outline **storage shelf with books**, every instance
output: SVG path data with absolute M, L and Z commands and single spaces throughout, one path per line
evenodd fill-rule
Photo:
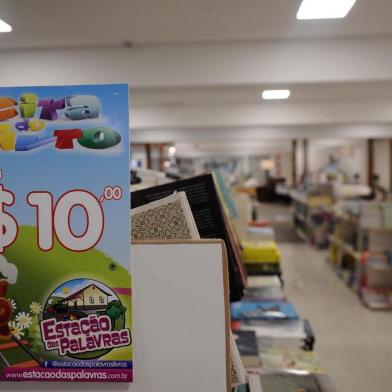
M 273 262 L 280 266 L 282 257 L 277 242 L 263 239 L 263 232 L 258 239 L 255 233 L 251 241 L 245 240 L 241 241 L 243 248 L 242 257 L 248 272 L 247 287 L 244 291 L 244 296 L 240 302 L 231 303 L 231 315 L 233 332 L 238 348 L 249 378 L 249 389 L 241 388 L 235 388 L 236 392 L 282 391 L 289 386 L 290 390 L 309 390 L 321 392 L 331 392 L 335 390 L 329 378 L 323 370 L 318 357 L 315 351 L 316 337 L 309 321 L 301 317 L 295 306 L 286 295 L 283 285 L 284 276 L 280 268 L 280 275 L 268 275 L 263 267 L 263 263 Z M 249 227 L 269 225 L 267 220 L 256 220 L 249 223 Z M 273 230 L 272 222 L 269 229 Z
M 331 219 L 331 215 L 333 200 L 332 196 L 328 193 L 324 194 L 314 194 L 305 192 L 291 191 L 290 195 L 292 200 L 293 221 L 297 235 L 306 242 L 320 248 L 325 248 L 328 244 L 328 232 Z
M 276 243 L 265 243 L 261 241 L 243 241 L 244 248 L 243 259 L 248 270 L 248 287 L 244 292 L 244 298 L 239 302 L 232 303 L 231 307 L 232 329 L 245 368 L 248 374 L 249 388 L 239 387 L 233 390 L 239 392 L 279 391 L 290 386 L 291 390 L 309 390 L 321 392 L 331 392 L 336 391 L 331 381 L 324 371 L 316 352 L 314 351 L 316 340 L 314 332 L 309 321 L 301 318 L 294 305 L 289 301 L 283 288 L 282 281 L 278 276 L 266 276 L 261 268 L 257 275 L 254 265 L 270 259 L 280 260 L 281 256 Z
M 386 203 L 366 202 L 358 202 L 353 214 L 353 202 L 349 202 L 351 211 L 335 212 L 333 233 L 329 237 L 330 242 L 329 253 L 329 261 L 337 273 L 359 296 L 365 306 L 375 310 L 392 310 L 392 227 L 389 222 L 389 213 L 390 205 Z M 344 209 L 344 205 L 339 208 Z

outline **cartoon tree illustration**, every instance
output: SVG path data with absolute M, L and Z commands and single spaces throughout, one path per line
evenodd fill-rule
M 119 300 L 114 300 L 109 303 L 106 309 L 105 314 L 111 319 L 112 323 L 112 326 L 114 329 L 116 320 L 120 319 L 125 313 L 127 309 L 123 306 Z

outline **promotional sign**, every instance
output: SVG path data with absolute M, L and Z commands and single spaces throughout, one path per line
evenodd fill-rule
M 0 88 L 0 381 L 77 381 L 132 382 L 132 338 L 129 194 L 129 118 L 127 85 L 93 85 L 87 86 Z

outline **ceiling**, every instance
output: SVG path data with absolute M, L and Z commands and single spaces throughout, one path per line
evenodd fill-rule
M 259 156 L 279 153 L 288 154 L 292 152 L 292 145 L 291 140 L 278 140 L 246 141 L 228 141 L 210 142 L 176 143 L 177 152 L 177 156 L 184 157 L 199 157 L 216 155 L 217 156 Z M 324 139 L 312 139 L 308 146 L 310 151 L 317 154 L 326 149 L 332 150 L 340 148 L 357 147 L 365 148 L 367 142 L 363 139 Z
M 131 87 L 131 124 L 133 140 L 140 142 L 180 142 L 194 150 L 219 153 L 231 149 L 257 153 L 261 150 L 283 149 L 284 142 L 295 138 L 383 138 L 392 136 L 392 0 L 358 0 L 346 19 L 337 20 L 298 21 L 295 16 L 302 0 L 5 0 L 0 1 L 0 18 L 13 25 L 13 33 L 0 35 L 0 49 L 3 53 L 0 71 L 0 85 L 76 84 L 128 82 Z M 287 101 L 269 102 L 261 100 L 262 89 L 287 88 L 293 93 Z M 277 143 L 265 142 L 276 138 Z
M 158 106 L 198 105 L 252 103 L 267 105 L 271 105 L 307 102 L 326 102 L 347 101 L 345 102 L 376 100 L 392 100 L 392 82 L 383 81 L 381 82 L 373 81 L 375 82 L 361 82 L 323 83 L 295 84 L 286 84 L 282 86 L 277 85 L 227 86 L 215 87 L 211 86 L 199 87 L 169 88 L 161 88 L 131 89 L 131 101 L 133 107 Z M 271 101 L 262 101 L 261 94 L 264 89 L 280 87 L 290 89 L 292 93 L 289 99 L 283 102 Z
M 128 44 L 140 45 L 186 43 L 203 43 L 260 40 L 278 40 L 307 38 L 311 39 L 318 38 L 392 35 L 392 0 L 359 0 L 346 19 L 342 20 L 308 21 L 297 21 L 295 16 L 301 0 L 106 0 L 16 0 L 3 0 L 0 5 L 0 17 L 12 25 L 14 29 L 13 33 L 0 35 L 0 48 L 5 49 L 28 48 L 56 48 L 60 47 L 113 46 Z

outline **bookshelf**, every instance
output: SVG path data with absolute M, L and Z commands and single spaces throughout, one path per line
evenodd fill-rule
M 290 194 L 292 201 L 293 221 L 296 233 L 303 241 L 321 248 L 328 246 L 328 229 L 331 216 L 333 199 L 327 195 L 309 195 L 303 192 L 293 191 Z
M 232 328 L 234 335 L 246 333 L 253 335 L 256 342 L 253 346 L 251 343 L 245 344 L 240 341 L 239 346 L 243 351 L 240 350 L 246 368 L 249 372 L 249 380 L 251 391 L 259 391 L 263 388 L 279 391 L 283 390 L 293 372 L 309 372 L 309 377 L 316 385 L 311 390 L 324 391 L 335 391 L 328 376 L 324 374 L 316 352 L 314 351 L 316 339 L 310 323 L 304 319 L 296 312 L 295 307 L 286 296 L 284 289 L 281 275 L 277 276 L 270 275 L 264 264 L 274 261 L 279 267 L 281 256 L 278 245 L 273 253 L 271 243 L 265 242 L 261 233 L 258 241 L 256 232 L 252 241 L 242 241 L 243 250 L 242 257 L 248 272 L 248 287 L 242 300 L 231 305 Z M 306 384 L 299 378 L 295 390 L 310 390 Z M 273 314 L 268 314 L 270 310 L 279 313 L 284 313 L 284 317 Z M 255 354 L 249 354 L 250 348 L 255 346 Z M 245 392 L 245 389 L 233 389 L 233 392 Z M 300 199 L 300 203 L 308 205 L 307 201 Z M 307 220 L 300 212 L 299 219 Z M 256 364 L 250 363 L 250 359 L 257 360 Z M 269 386 L 269 381 L 274 382 L 274 387 Z M 254 387 L 254 382 L 260 386 Z M 255 221 L 248 224 L 254 225 Z M 255 374 L 255 368 L 259 372 Z
M 366 214 L 335 213 L 332 233 L 328 238 L 330 243 L 328 259 L 335 271 L 360 298 L 365 305 L 371 309 L 386 310 L 392 310 L 392 266 L 390 262 L 390 245 L 392 241 L 392 229 L 382 225 L 382 219 L 379 227 L 373 223 L 369 225 L 363 215 Z M 362 210 L 367 208 L 366 203 L 362 205 Z

